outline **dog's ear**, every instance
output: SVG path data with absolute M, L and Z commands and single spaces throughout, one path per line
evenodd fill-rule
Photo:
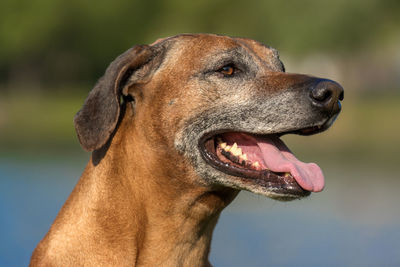
M 140 69 L 148 63 L 154 58 L 157 51 L 153 47 L 144 45 L 142 46 L 135 46 L 116 58 L 108 67 L 104 75 L 90 92 L 81 110 L 75 115 L 74 120 L 75 128 L 82 147 L 88 151 L 92 151 L 101 148 L 108 140 L 115 129 L 120 115 L 121 90 L 122 90 L 132 74 L 136 71 Z

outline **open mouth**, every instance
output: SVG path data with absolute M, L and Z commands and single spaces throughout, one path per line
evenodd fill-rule
M 284 134 L 257 135 L 241 132 L 224 132 L 222 133 L 210 134 L 202 138 L 199 144 L 201 153 L 206 162 L 218 170 L 234 177 L 234 179 L 239 179 L 241 184 L 246 184 L 252 187 L 261 187 L 271 193 L 271 196 L 280 199 L 290 199 L 299 198 L 307 196 L 312 192 L 317 192 L 322 191 L 324 184 L 324 177 L 319 166 L 314 163 L 304 163 L 297 159 L 279 137 Z M 307 135 L 316 133 L 323 130 L 321 127 L 313 127 L 294 132 L 297 133 Z

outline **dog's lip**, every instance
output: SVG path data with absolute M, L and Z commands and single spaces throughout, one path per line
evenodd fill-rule
M 308 196 L 311 192 L 302 188 L 293 177 L 286 177 L 283 173 L 279 173 L 268 170 L 256 170 L 237 167 L 223 162 L 217 157 L 215 149 L 215 137 L 223 133 L 238 132 L 238 131 L 226 130 L 220 130 L 205 134 L 199 141 L 199 150 L 204 160 L 214 168 L 233 177 L 233 179 L 238 179 L 240 184 L 246 184 L 252 187 L 261 187 L 271 193 L 274 197 L 282 200 L 286 200 L 300 198 Z M 299 134 L 311 134 L 311 132 L 318 132 L 324 129 L 321 127 L 310 127 L 282 133 L 277 133 L 274 135 L 283 135 L 287 133 L 295 133 L 299 130 Z M 253 133 L 247 133 L 245 134 L 254 135 Z M 239 132 L 246 133 L 244 131 L 239 131 Z
M 303 135 L 305 136 L 317 134 L 322 132 L 328 129 L 333 123 L 336 119 L 338 115 L 339 114 L 336 114 L 325 121 L 324 123 L 307 127 L 302 128 L 298 129 L 298 128 L 278 133 L 274 133 L 279 137 L 287 134 L 294 134 Z

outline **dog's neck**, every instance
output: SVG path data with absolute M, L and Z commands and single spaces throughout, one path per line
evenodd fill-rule
M 71 212 L 86 212 L 72 217 L 80 219 L 79 225 L 85 225 L 82 229 L 74 228 L 75 234 L 80 239 L 79 244 L 93 246 L 92 242 L 106 244 L 107 251 L 97 252 L 112 258 L 125 258 L 127 264 L 137 263 L 141 266 L 209 266 L 208 257 L 212 234 L 220 213 L 234 198 L 238 192 L 229 188 L 215 190 L 202 186 L 194 184 L 180 166 L 171 164 L 171 167 L 165 167 L 172 158 L 160 160 L 160 152 L 143 145 L 139 137 L 132 138 L 132 131 L 129 138 L 122 133 L 117 134 L 104 156 L 96 165 L 91 161 L 88 165 L 82 178 L 75 190 L 74 198 L 68 201 L 62 213 L 63 220 L 67 220 L 65 214 Z M 96 232 L 95 238 L 85 239 L 85 233 Z M 121 149 L 114 149 L 114 144 L 125 148 L 121 154 Z M 158 168 L 161 163 L 164 168 Z M 78 222 L 69 222 L 74 225 Z M 135 145 L 141 143 L 140 147 Z

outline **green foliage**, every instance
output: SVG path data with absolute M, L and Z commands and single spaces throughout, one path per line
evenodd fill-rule
M 292 54 L 303 54 L 317 50 L 350 53 L 380 40 L 388 39 L 397 32 L 400 19 L 400 1 L 365 0 L 341 0 L 267 1 L 209 0 L 197 1 L 175 0 L 166 1 L 158 0 L 147 1 L 131 0 L 103 1 L 73 0 L 66 1 L 60 0 L 2 0 L 0 4 L 0 44 L 0 82 L 4 83 L 13 80 L 33 79 L 52 84 L 62 82 L 80 83 L 94 80 L 100 76 L 108 62 L 123 51 L 135 44 L 152 42 L 160 37 L 186 32 L 209 32 L 254 38 Z M 22 70 L 26 77 L 19 77 Z

